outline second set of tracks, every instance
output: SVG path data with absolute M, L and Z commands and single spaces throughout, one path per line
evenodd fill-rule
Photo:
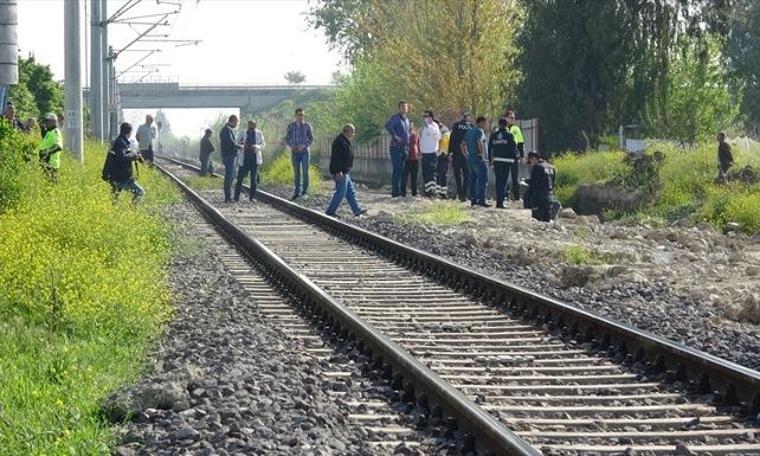
M 278 257 L 276 266 L 290 269 L 292 285 L 300 288 L 302 299 L 341 307 L 338 317 L 328 308 L 325 318 L 340 326 L 385 362 L 414 398 L 428 398 L 459 420 L 460 424 L 482 439 L 482 448 L 500 454 L 760 454 L 760 426 L 753 417 L 759 410 L 760 377 L 759 373 L 497 281 L 333 219 L 260 191 L 256 205 L 210 205 L 218 190 L 204 199 L 207 214 L 217 225 L 227 223 L 226 234 L 242 246 L 255 241 L 258 249 Z M 158 161 L 165 172 L 181 176 L 194 172 L 190 164 L 161 157 Z M 382 418 L 383 412 L 364 405 L 355 419 Z M 272 315 L 288 314 L 291 310 L 274 303 L 265 310 Z M 368 339 L 360 333 L 365 329 L 374 335 Z

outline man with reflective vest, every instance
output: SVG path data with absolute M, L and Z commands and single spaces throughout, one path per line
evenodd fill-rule
M 58 180 L 58 171 L 60 167 L 60 158 L 63 147 L 61 134 L 57 127 L 57 116 L 52 113 L 48 113 L 43 120 L 42 126 L 43 136 L 38 149 L 38 154 L 41 166 L 53 181 Z
M 505 209 L 504 202 L 506 195 L 507 179 L 511 170 L 514 189 L 517 177 L 518 160 L 516 143 L 512 133 L 507 130 L 507 118 L 501 118 L 498 122 L 499 128 L 491 134 L 489 141 L 490 161 L 495 174 L 496 208 L 501 209 Z
M 518 154 L 510 170 L 512 186 L 511 191 L 511 200 L 516 201 L 520 199 L 519 180 L 519 164 L 523 161 L 525 156 L 524 147 L 524 139 L 520 127 L 516 123 L 516 113 L 512 110 L 508 110 L 505 115 L 507 122 L 507 129 L 512 135 L 516 144 L 517 152 Z

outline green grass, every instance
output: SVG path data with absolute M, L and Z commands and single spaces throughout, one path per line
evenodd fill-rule
M 195 176 L 183 177 L 182 179 L 186 184 L 196 190 L 215 190 L 223 188 L 223 179 L 218 177 L 194 175 Z
M 576 265 L 592 265 L 603 264 L 605 261 L 605 256 L 597 252 L 582 245 L 572 244 L 563 248 L 562 252 L 563 258 L 566 263 Z
M 430 225 L 449 226 L 453 226 L 460 225 L 470 220 L 470 217 L 465 210 L 462 204 L 458 202 L 442 201 L 435 201 L 420 211 L 401 215 L 399 218 L 402 223 L 414 223 Z
M 291 161 L 290 152 L 284 151 L 274 157 L 274 159 L 264 164 L 260 173 L 261 183 L 265 185 L 270 184 L 292 186 L 295 178 Z M 309 169 L 309 193 L 316 195 L 324 192 L 324 185 L 320 171 L 317 166 L 311 165 Z
M 751 234 L 760 232 L 760 184 L 747 184 L 736 182 L 726 185 L 716 185 L 714 181 L 717 174 L 717 146 L 713 141 L 689 148 L 682 148 L 667 143 L 651 145 L 649 150 L 662 152 L 664 158 L 657 171 L 660 184 L 647 206 L 634 213 L 620 213 L 612 211 L 605 214 L 605 219 L 615 218 L 630 221 L 646 221 L 650 224 L 660 225 L 684 218 L 690 219 L 694 222 L 707 221 L 720 229 L 726 222 L 738 222 L 745 232 Z M 632 172 L 631 167 L 623 163 L 624 154 L 620 152 L 591 152 L 583 155 L 567 154 L 552 160 L 557 169 L 557 195 L 565 206 L 574 206 L 574 193 L 580 185 L 610 181 Z M 754 145 L 748 151 L 743 144 L 733 146 L 736 170 L 750 164 L 760 172 L 760 147 Z
M 52 184 L 44 178 L 35 162 L 24 164 L 18 171 L 23 183 L 14 202 L 4 205 L 0 218 L 0 455 L 51 455 L 108 454 L 115 441 L 114 433 L 99 413 L 98 402 L 116 388 L 137 378 L 143 369 L 146 349 L 159 333 L 163 322 L 171 315 L 167 278 L 170 247 L 168 239 L 170 226 L 156 215 L 158 207 L 181 199 L 175 188 L 155 171 L 142 167 L 140 182 L 147 192 L 141 204 L 133 207 L 126 196 L 114 202 L 109 194 L 109 186 L 99 179 L 106 146 L 87 144 L 84 166 L 63 155 L 60 183 Z M 0 137 L 0 146 L 6 146 L 7 134 Z

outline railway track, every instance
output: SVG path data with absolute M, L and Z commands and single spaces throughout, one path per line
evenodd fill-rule
M 395 355 L 371 345 L 412 385 L 431 396 L 492 449 L 507 454 L 760 454 L 760 426 L 754 417 L 760 410 L 760 373 L 498 281 L 261 192 L 255 205 L 216 205 L 219 215 L 245 234 L 254 238 L 309 282 L 316 293 L 322 293 L 392 341 L 391 349 L 400 349 L 433 373 L 427 377 L 392 360 Z M 172 162 L 170 173 L 190 173 L 188 164 Z M 444 393 L 424 382 L 445 382 Z M 206 194 L 210 200 L 218 200 L 219 190 Z M 313 299 L 303 290 L 303 299 Z

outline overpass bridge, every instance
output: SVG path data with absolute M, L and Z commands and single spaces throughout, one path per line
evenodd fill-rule
M 183 85 L 176 83 L 160 83 L 117 83 L 117 106 L 122 109 L 198 108 L 239 108 L 242 114 L 252 113 L 275 105 L 280 102 L 298 95 L 304 95 L 310 93 L 327 93 L 335 87 L 331 85 Z M 89 95 L 85 89 L 85 98 Z

